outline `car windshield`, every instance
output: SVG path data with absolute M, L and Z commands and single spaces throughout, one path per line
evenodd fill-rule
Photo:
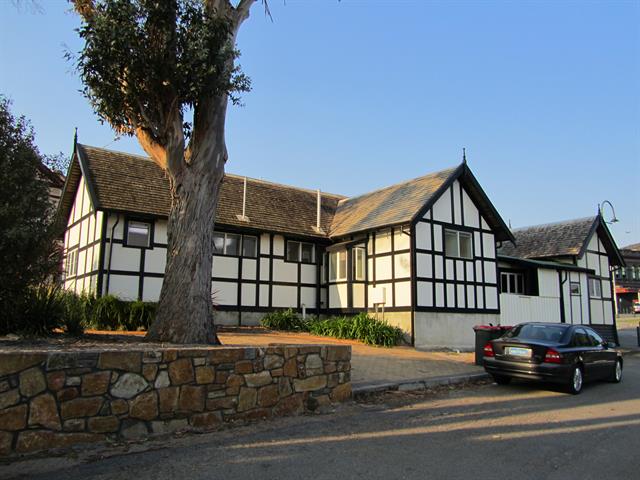
M 559 342 L 562 338 L 566 330 L 565 326 L 557 325 L 523 324 L 515 327 L 506 333 L 502 338 L 518 338 L 524 340 L 539 340 L 551 342 Z

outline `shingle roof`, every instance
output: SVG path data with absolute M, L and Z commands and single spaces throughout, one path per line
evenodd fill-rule
M 338 208 L 332 223 L 330 233 L 331 237 L 338 237 L 351 233 L 383 227 L 387 225 L 396 225 L 411 221 L 418 210 L 422 208 L 454 173 L 457 168 L 450 168 L 355 197 L 343 199 L 338 204 Z
M 498 251 L 499 255 L 511 257 L 526 258 L 544 258 L 580 255 L 584 245 L 588 239 L 598 217 L 589 217 L 579 219 L 540 225 L 516 229 L 512 231 L 515 238 L 515 245 L 505 242 Z
M 170 205 L 169 183 L 162 169 L 147 157 L 128 154 L 78 144 L 77 148 L 93 188 L 97 203 L 100 209 L 168 217 Z M 215 219 L 218 225 L 234 226 L 316 237 L 326 237 L 315 232 L 317 192 L 254 179 L 247 178 L 246 215 L 250 222 L 240 221 L 236 216 L 242 214 L 243 187 L 244 177 L 226 174 L 223 180 Z M 343 197 L 322 192 L 321 227 L 327 232 L 338 202 Z
M 628 245 L 619 249 L 622 251 L 627 251 L 636 252 L 640 252 L 640 243 L 636 243 L 634 244 Z
M 495 232 L 497 240 L 512 239 L 510 232 L 468 168 L 464 165 L 444 170 L 352 198 L 322 192 L 321 227 L 323 232 L 319 233 L 314 229 L 316 222 L 316 191 L 247 178 L 246 216 L 251 220 L 247 223 L 236 218 L 242 213 L 243 177 L 226 174 L 223 180 L 216 215 L 216 224 L 320 238 L 339 238 L 351 234 L 392 225 L 408 223 L 430 202 L 434 202 L 453 180 L 460 179 Z M 167 217 L 170 209 L 169 183 L 164 173 L 150 158 L 77 144 L 60 205 L 60 218 L 66 218 L 71 210 L 74 195 L 81 175 L 85 175 L 91 196 L 99 209 Z

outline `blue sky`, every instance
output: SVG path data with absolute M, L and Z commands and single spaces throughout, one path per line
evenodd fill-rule
M 515 227 L 592 215 L 601 201 L 611 200 L 621 221 L 611 227 L 620 246 L 640 241 L 640 1 L 575 2 L 557 1 L 518 2 L 492 1 L 346 0 L 270 0 L 274 21 L 267 20 L 258 5 L 240 32 L 241 65 L 253 82 L 253 91 L 244 96 L 244 108 L 231 108 L 226 126 L 230 158 L 226 171 L 351 196 L 460 163 L 462 147 L 466 147 L 469 165 L 504 218 Z M 73 29 L 79 24 L 65 1 L 41 0 L 41 14 L 0 0 L 0 92 L 14 100 L 14 112 L 28 116 L 36 129 L 38 146 L 45 153 L 70 152 L 74 127 L 78 127 L 81 143 L 137 153 L 142 152 L 134 138 L 115 141 L 107 125 L 100 125 L 80 92 L 81 84 L 63 57 L 65 48 L 77 52 L 81 45 Z

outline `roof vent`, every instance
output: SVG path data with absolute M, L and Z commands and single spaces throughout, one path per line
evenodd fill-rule
M 244 179 L 243 194 L 242 211 L 242 215 L 236 215 L 236 217 L 239 221 L 246 222 L 250 222 L 249 218 L 245 215 L 246 211 L 246 205 L 247 183 L 247 178 L 245 175 Z
M 319 234 L 325 235 L 324 231 L 321 227 L 321 194 L 320 189 L 317 189 L 317 217 L 316 226 L 312 227 L 315 232 Z

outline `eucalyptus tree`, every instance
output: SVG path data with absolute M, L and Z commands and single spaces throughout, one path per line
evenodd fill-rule
M 78 32 L 84 44 L 76 59 L 78 71 L 84 85 L 83 92 L 101 120 L 108 123 L 118 134 L 135 135 L 144 150 L 166 173 L 170 185 L 171 205 L 168 221 L 167 264 L 156 317 L 147 335 L 148 340 L 183 343 L 218 343 L 214 326 L 211 293 L 212 245 L 216 208 L 227 155 L 225 140 L 225 118 L 229 102 L 238 103 L 240 93 L 250 90 L 250 80 L 235 63 L 237 57 L 236 38 L 241 25 L 248 17 L 255 0 L 125 0 L 72 0 L 75 10 L 82 18 Z M 263 0 L 264 7 L 268 15 L 268 4 Z

